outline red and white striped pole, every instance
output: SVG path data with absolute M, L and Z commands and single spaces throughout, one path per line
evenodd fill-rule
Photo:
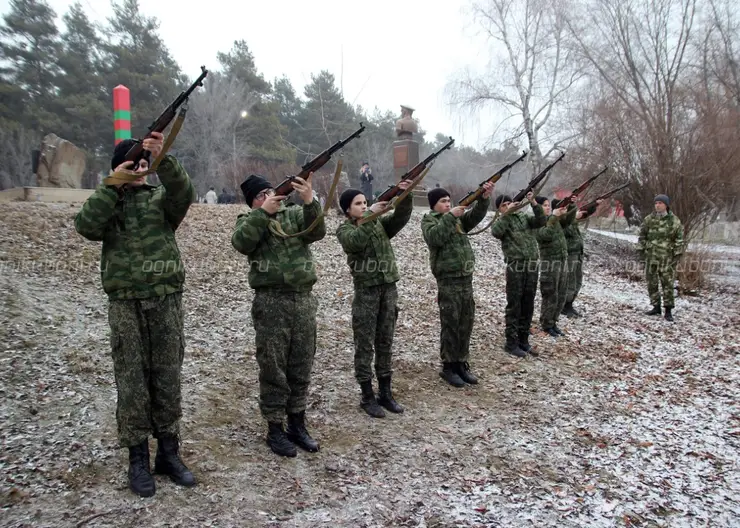
M 122 140 L 131 138 L 131 123 L 130 100 L 130 92 L 128 88 L 123 85 L 118 85 L 113 90 L 114 129 L 114 145 L 117 145 Z

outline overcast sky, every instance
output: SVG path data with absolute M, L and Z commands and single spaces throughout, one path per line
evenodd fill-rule
M 217 65 L 216 52 L 229 50 L 235 40 L 244 39 L 254 54 L 257 67 L 267 80 L 286 74 L 300 94 L 312 74 L 325 69 L 335 74 L 347 100 L 371 110 L 375 107 L 400 114 L 400 104 L 406 104 L 416 109 L 415 115 L 431 140 L 437 132 L 455 137 L 456 143 L 480 147 L 496 127 L 489 120 L 463 117 L 450 110 L 445 100 L 444 89 L 451 76 L 467 65 L 479 68 L 486 67 L 487 54 L 467 13 L 470 0 L 453 0 L 434 2 L 427 0 L 375 0 L 368 2 L 354 2 L 347 0 L 248 0 L 244 2 L 217 0 L 190 3 L 183 0 L 140 0 L 143 12 L 160 20 L 160 34 L 173 56 L 187 75 L 193 77 L 199 73 L 200 64 L 215 69 Z M 103 21 L 113 13 L 108 0 L 80 0 L 92 20 Z M 60 17 L 74 1 L 62 0 L 47 0 Z M 7 13 L 10 0 L 0 0 L 1 13 Z

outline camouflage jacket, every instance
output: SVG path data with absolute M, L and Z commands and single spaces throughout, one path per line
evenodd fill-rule
M 582 255 L 584 252 L 584 246 L 582 233 L 581 233 L 578 222 L 574 222 L 563 229 L 567 246 L 567 252 L 569 255 L 573 254 Z
M 575 219 L 563 229 L 567 244 L 567 251 L 569 255 L 584 255 L 584 246 L 583 237 L 580 229 L 578 220 Z M 587 210 L 586 210 L 582 220 L 594 214 L 597 209 L 597 205 L 594 205 Z
M 639 234 L 637 249 L 646 260 L 670 260 L 677 259 L 684 251 L 683 234 L 683 227 L 678 217 L 669 211 L 662 217 L 654 213 L 647 216 L 642 223 Z
M 540 260 L 545 261 L 565 260 L 568 254 L 567 241 L 565 236 L 564 229 L 571 226 L 574 222 L 577 211 L 576 207 L 571 204 L 566 214 L 559 217 L 552 215 L 547 218 L 546 225 L 538 229 L 535 234 L 539 249 Z
M 400 277 L 397 267 L 394 252 L 390 241 L 409 221 L 413 208 L 412 196 L 410 193 L 391 214 L 386 214 L 375 220 L 357 227 L 355 222 L 348 219 L 337 228 L 336 235 L 344 251 L 347 255 L 347 262 L 349 266 L 355 287 L 368 287 L 397 282 Z
M 261 209 L 255 209 L 238 217 L 231 241 L 234 248 L 248 257 L 249 268 L 248 277 L 249 286 L 255 290 L 264 289 L 299 292 L 310 291 L 317 280 L 315 265 L 309 244 L 323 239 L 326 233 L 325 220 L 319 203 L 315 198 L 311 203 L 300 206 L 288 206 L 282 205 L 275 215 L 271 216 Z M 319 223 L 312 231 L 299 237 L 284 238 L 273 233 L 270 229 L 270 223 L 278 223 L 285 234 L 296 234 L 308 227 L 319 216 Z
M 110 300 L 133 299 L 143 299 L 162 296 L 182 290 L 185 276 L 183 265 L 175 237 L 175 231 L 184 218 L 196 195 L 188 174 L 174 157 L 167 155 L 158 167 L 157 173 L 162 185 L 123 186 L 120 193 L 115 187 L 100 185 L 84 204 L 75 219 L 75 228 L 79 234 L 91 241 L 102 241 L 101 271 L 102 285 Z
M 534 216 L 530 216 L 520 212 L 500 216 L 492 225 L 492 233 L 495 238 L 501 240 L 505 263 L 520 261 L 538 260 L 539 256 L 538 245 L 535 235 L 535 230 L 545 225 L 547 221 L 542 206 L 536 204 L 532 205 Z
M 475 257 L 468 237 L 459 233 L 457 229 L 458 224 L 465 233 L 471 231 L 484 219 L 490 204 L 490 199 L 481 198 L 476 201 L 475 205 L 458 218 L 450 213 L 443 214 L 434 212 L 428 213 L 423 217 L 421 226 L 424 239 L 429 249 L 430 254 L 429 259 L 432 273 L 437 280 L 470 276 L 474 273 Z

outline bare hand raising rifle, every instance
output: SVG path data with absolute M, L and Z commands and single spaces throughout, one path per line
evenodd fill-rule
M 296 177 L 292 183 L 293 189 L 297 191 L 304 204 L 310 204 L 313 200 L 313 192 L 312 188 L 311 179 L 313 172 L 310 172 L 308 176 L 308 180 L 304 180 L 304 179 L 300 177 Z
M 266 196 L 265 200 L 261 206 L 260 209 L 264 210 L 269 216 L 276 214 L 280 207 L 281 202 L 287 198 L 286 196 L 273 195 Z

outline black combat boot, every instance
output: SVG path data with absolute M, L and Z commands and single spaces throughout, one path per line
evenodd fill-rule
M 395 400 L 392 393 L 391 384 L 392 377 L 390 376 L 378 378 L 379 394 L 377 401 L 380 405 L 389 411 L 395 413 L 403 413 L 404 411 L 403 407 L 398 404 Z
M 281 456 L 290 457 L 295 457 L 297 454 L 296 446 L 289 440 L 284 431 L 282 422 L 268 422 L 268 434 L 266 438 L 266 442 L 273 452 Z
M 657 315 L 661 315 L 661 306 L 662 305 L 658 304 L 654 306 L 653 307 L 650 311 L 646 312 L 646 315 L 652 316 Z
M 300 411 L 302 412 L 288 414 L 288 426 L 286 430 L 286 435 L 289 440 L 306 451 L 311 452 L 319 452 L 319 443 L 312 438 L 308 432 L 305 425 L 305 411 Z
M 557 330 L 553 327 L 551 328 L 547 328 L 543 329 L 543 331 L 552 337 L 558 338 L 561 334 L 557 332 Z
M 129 468 L 128 472 L 129 484 L 130 489 L 136 494 L 141 497 L 152 497 L 155 493 L 155 482 L 150 471 L 150 458 L 148 440 L 146 440 L 138 445 L 129 447 Z
M 443 362 L 443 370 L 439 374 L 446 382 L 455 387 L 464 387 L 465 383 L 458 373 L 457 368 L 455 363 L 451 362 Z
M 468 362 L 459 362 L 456 364 L 457 368 L 457 372 L 459 376 L 465 383 L 472 384 L 477 384 L 478 380 L 476 376 L 471 372 Z
M 525 334 L 519 337 L 518 345 L 520 349 L 526 353 L 531 355 L 534 357 L 538 357 L 539 353 L 535 351 L 529 343 L 529 334 Z
M 521 358 L 525 357 L 526 355 L 525 351 L 520 348 L 517 342 L 513 339 L 509 339 L 507 338 L 505 346 L 504 345 L 504 350 L 508 353 Z
M 672 314 L 672 308 L 670 307 L 666 307 L 665 310 L 665 320 L 672 322 L 674 321 Z
M 566 316 L 570 318 L 577 318 L 581 317 L 581 314 L 574 309 L 573 306 L 572 302 L 566 302 L 563 309 L 561 312 L 561 314 Z
M 360 406 L 367 414 L 373 417 L 380 418 L 385 417 L 385 413 L 382 407 L 379 405 L 374 393 L 372 384 L 372 380 L 360 383 L 362 395 Z
M 556 324 L 553 328 L 560 336 L 564 336 L 566 335 Z
M 181 459 L 179 453 L 179 436 L 167 434 L 159 437 L 157 452 L 155 459 L 154 472 L 157 474 L 168 475 L 172 481 L 179 485 L 190 487 L 196 484 L 195 478 L 192 473 L 185 465 Z

